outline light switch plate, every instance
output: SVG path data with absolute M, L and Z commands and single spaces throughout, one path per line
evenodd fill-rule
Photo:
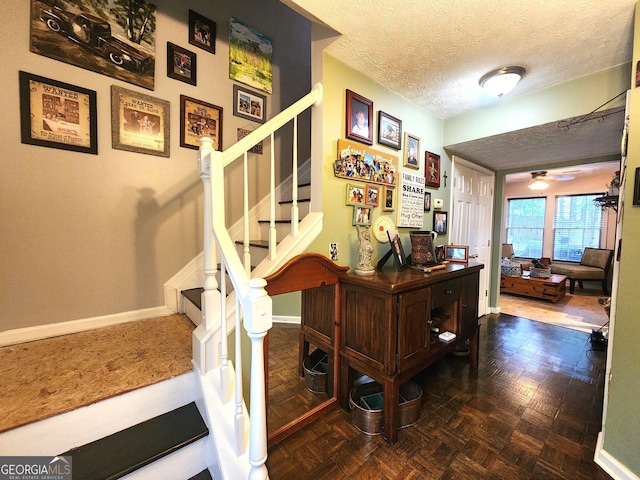
M 442 208 L 443 206 L 443 200 L 441 199 L 434 199 L 433 202 L 433 207 L 437 209 Z

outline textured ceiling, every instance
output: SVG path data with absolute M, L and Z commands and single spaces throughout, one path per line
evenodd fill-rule
M 328 48 L 327 52 L 442 119 L 487 106 L 500 101 L 485 94 L 478 84 L 479 78 L 487 72 L 506 65 L 521 65 L 528 73 L 508 98 L 526 94 L 631 61 L 634 7 L 636 0 L 364 0 L 282 0 L 308 17 L 318 19 L 341 34 Z M 621 119 L 614 127 L 608 119 L 604 122 L 591 121 L 561 134 L 555 125 L 530 129 L 448 147 L 450 151 L 494 169 L 534 166 L 539 162 L 554 163 L 563 159 L 592 157 L 595 150 L 610 154 L 605 145 L 616 145 L 619 153 Z M 507 152 L 514 157 L 512 163 L 498 162 Z M 600 128 L 606 125 L 609 129 L 600 134 Z

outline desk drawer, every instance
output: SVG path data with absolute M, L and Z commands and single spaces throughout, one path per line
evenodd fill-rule
M 458 301 L 461 294 L 462 284 L 460 279 L 456 279 L 448 281 L 435 284 L 431 286 L 431 304 L 433 309 Z

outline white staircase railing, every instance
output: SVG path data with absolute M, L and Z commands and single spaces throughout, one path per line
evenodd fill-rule
M 249 242 L 249 149 L 263 140 L 270 138 L 270 215 L 268 267 L 257 268 L 252 275 L 266 276 L 295 254 L 300 253 L 302 237 L 298 216 L 297 181 L 297 142 L 298 116 L 311 107 L 320 104 L 322 97 L 322 84 L 316 84 L 311 92 L 223 152 L 215 151 L 210 138 L 203 138 L 198 156 L 198 167 L 204 186 L 204 239 L 203 266 L 205 279 L 202 297 L 202 321 L 193 335 L 193 361 L 202 378 L 213 372 L 219 381 L 219 399 L 222 404 L 230 405 L 233 417 L 233 439 L 216 438 L 216 442 L 230 441 L 238 458 L 248 453 L 249 479 L 269 478 L 265 464 L 267 456 L 267 436 L 263 340 L 272 325 L 272 303 L 264 288 L 266 284 L 263 278 L 252 278 Z M 291 234 L 277 248 L 276 241 L 275 148 L 275 132 L 292 121 L 294 126 L 293 143 Z M 225 219 L 225 167 L 241 158 L 243 162 L 243 205 L 244 227 L 242 261 L 227 230 Z M 246 440 L 245 415 L 242 385 L 242 356 L 239 327 L 243 323 L 251 344 L 249 435 Z M 235 355 L 233 366 L 229 364 L 227 343 L 228 335 L 228 321 L 233 318 L 236 331 Z M 233 286 L 233 292 L 227 292 L 225 280 L 218 289 L 216 275 L 219 262 L 222 280 L 227 276 Z M 220 413 L 215 411 L 207 411 L 209 417 Z

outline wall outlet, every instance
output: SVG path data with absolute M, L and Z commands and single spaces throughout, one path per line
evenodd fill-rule
M 329 246 L 329 252 L 330 260 L 335 261 L 337 261 L 339 257 L 338 247 L 338 243 L 330 243 Z

